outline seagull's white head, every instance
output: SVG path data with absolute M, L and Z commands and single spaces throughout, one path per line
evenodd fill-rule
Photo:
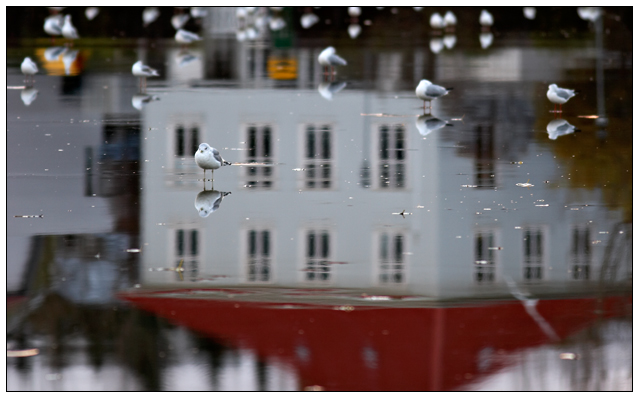
M 330 53 L 332 54 L 335 53 L 336 50 L 335 49 L 333 46 L 328 46 L 326 50 Z
M 425 79 L 422 79 L 420 82 L 420 84 L 425 85 L 430 85 L 433 84 L 429 81 Z
M 557 84 L 551 84 L 550 86 L 549 84 L 549 89 L 555 89 L 553 90 L 557 89 L 558 85 L 557 87 Z
M 202 153 L 210 149 L 210 146 L 206 143 L 201 143 L 199 146 L 199 151 Z

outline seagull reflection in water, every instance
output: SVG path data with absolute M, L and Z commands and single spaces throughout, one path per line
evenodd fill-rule
M 554 140 L 561 136 L 571 134 L 575 132 L 579 132 L 581 131 L 563 119 L 554 119 L 548 123 L 547 128 L 547 132 L 549 136 L 549 139 Z
M 21 91 L 21 99 L 26 107 L 27 106 L 28 106 L 35 101 L 36 97 L 37 99 L 38 90 L 32 87 L 28 87 L 30 88 L 26 88 Z
M 434 131 L 442 128 L 446 126 L 454 126 L 446 121 L 433 116 L 429 114 L 425 114 L 420 116 L 416 120 L 416 126 L 420 134 L 425 137 Z
M 205 189 L 197 194 L 194 205 L 200 217 L 205 218 L 214 212 L 219 208 L 224 197 L 232 193 L 230 192 L 221 192 L 213 189 L 209 190 Z
M 132 105 L 133 107 L 140 111 L 148 104 L 153 101 L 158 101 L 161 99 L 157 96 L 155 96 L 144 93 L 137 93 L 132 96 L 132 101 L 131 99 Z
M 341 91 L 347 84 L 346 82 L 322 82 L 318 87 L 318 91 L 322 97 L 330 101 L 332 100 L 334 95 Z

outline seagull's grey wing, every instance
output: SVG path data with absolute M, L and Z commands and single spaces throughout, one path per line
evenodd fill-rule
M 446 94 L 448 90 L 441 86 L 431 84 L 427 87 L 426 92 L 425 90 L 427 96 L 434 97 L 438 97 Z
M 182 35 L 189 40 L 193 40 L 195 41 L 200 40 L 200 36 L 192 32 L 184 30 L 181 30 Z
M 141 71 L 144 73 L 149 74 L 154 74 L 155 72 L 156 71 L 148 66 L 144 65 L 141 67 Z
M 345 60 L 335 54 L 328 57 L 329 63 L 332 65 L 347 65 L 347 63 Z
M 561 98 L 567 100 L 573 96 L 575 91 L 566 89 L 559 88 L 556 90 L 556 94 Z
M 429 119 L 425 121 L 425 124 L 428 130 L 435 130 L 441 128 L 446 125 L 446 121 L 434 117 Z
M 214 148 L 211 149 L 211 150 L 215 159 L 222 164 L 223 162 L 223 160 L 218 150 Z
M 222 195 L 220 195 L 216 200 L 213 205 L 212 210 L 212 212 L 214 212 L 220 207 L 222 200 L 225 197 Z

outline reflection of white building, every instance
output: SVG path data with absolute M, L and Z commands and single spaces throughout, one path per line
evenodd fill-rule
M 142 131 L 143 182 L 141 282 L 146 286 L 199 282 L 217 285 L 266 284 L 272 286 L 347 287 L 441 298 L 490 295 L 510 295 L 506 280 L 512 280 L 533 292 L 540 290 L 567 292 L 588 288 L 597 278 L 615 212 L 584 204 L 599 204 L 598 192 L 579 192 L 581 206 L 571 200 L 576 192 L 558 188 L 562 173 L 552 153 L 535 142 L 505 151 L 514 134 L 510 125 L 484 118 L 480 125 L 458 123 L 423 138 L 417 130 L 413 113 L 421 104 L 406 92 L 394 99 L 363 91 L 343 91 L 330 103 L 313 90 L 202 89 L 171 93 L 144 111 Z M 202 171 L 195 165 L 192 155 L 199 140 L 218 148 L 226 160 L 233 162 L 263 162 L 273 166 L 227 166 L 214 172 L 216 190 L 231 191 L 214 214 L 201 219 L 192 202 L 203 188 Z M 456 109 L 444 99 L 434 105 L 434 113 L 456 115 Z M 149 271 L 164 267 L 175 267 L 183 262 L 184 273 Z M 529 189 L 515 185 L 528 180 L 535 185 Z

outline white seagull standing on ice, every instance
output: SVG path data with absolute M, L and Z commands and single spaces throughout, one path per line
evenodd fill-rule
M 226 165 L 231 165 L 231 163 L 224 160 L 220 155 L 218 150 L 210 146 L 206 143 L 201 143 L 199 147 L 194 156 L 196 164 L 203 169 L 203 178 L 206 177 L 206 170 L 212 170 L 212 181 L 213 179 L 213 172 L 214 170 Z
M 554 112 L 556 112 L 556 107 L 559 103 L 560 108 L 559 112 L 562 112 L 562 104 L 566 103 L 569 99 L 575 96 L 575 91 L 570 89 L 560 88 L 555 84 L 550 84 L 547 92 L 547 96 L 550 101 L 554 104 Z
M 436 99 L 450 93 L 448 92 L 454 88 L 447 88 L 433 84 L 429 81 L 425 79 L 422 79 L 416 88 L 416 94 L 418 98 L 424 100 L 423 109 L 426 112 L 426 101 L 430 101 L 430 109 L 431 107 L 431 100 Z
M 71 21 L 71 15 L 66 15 L 64 21 L 64 23 L 61 30 L 62 34 L 65 38 L 74 40 L 79 38 L 79 36 L 76 29 L 73 25 Z
M 29 58 L 31 57 L 25 57 L 21 65 L 21 71 L 25 76 L 25 82 L 27 82 L 31 76 L 35 75 L 38 71 L 37 65 Z
M 334 47 L 330 46 L 323 50 L 318 57 L 318 61 L 323 67 L 323 72 L 328 66 L 333 74 L 334 73 L 333 66 L 340 65 L 347 65 L 347 62 L 343 59 L 340 56 L 336 55 L 336 51 Z

